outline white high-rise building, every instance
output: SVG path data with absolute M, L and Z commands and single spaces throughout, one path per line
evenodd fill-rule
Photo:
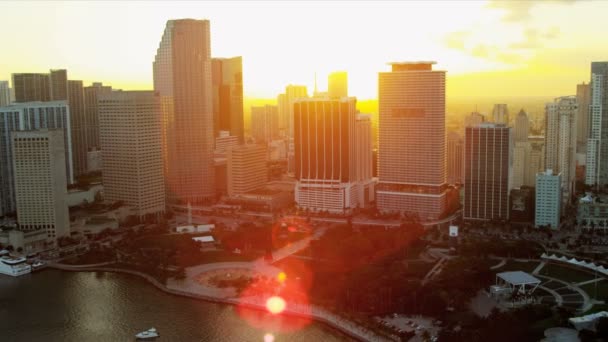
M 4 107 L 0 107 L 0 215 L 16 211 L 15 200 L 14 176 L 12 166 L 13 160 L 10 133 L 14 131 L 20 131 L 42 129 L 46 128 L 51 129 L 59 128 L 63 130 L 64 134 L 65 168 L 66 174 L 66 178 L 69 184 L 73 183 L 72 150 L 70 118 L 70 111 L 66 101 L 54 101 L 50 102 L 31 102 L 17 103 Z
M 206 20 L 183 19 L 168 21 L 153 64 L 154 90 L 160 95 L 163 130 L 163 149 L 167 200 L 169 204 L 186 204 L 201 205 L 214 200 L 216 192 L 214 178 L 215 174 L 213 154 L 214 150 L 214 137 L 212 75 L 212 66 L 210 46 L 210 22 Z
M 509 123 L 509 114 L 507 104 L 495 104 L 493 108 L 492 117 L 493 115 L 493 122 L 497 124 L 501 124 L 508 125 Z
M 8 81 L 0 81 L 0 107 L 8 106 L 11 102 L 11 88 L 10 90 Z
M 527 142 L 529 133 L 530 124 L 529 119 L 527 115 L 523 109 L 518 113 L 515 121 L 514 132 L 514 138 L 515 142 Z
M 590 90 L 591 94 L 589 110 L 589 125 L 587 147 L 587 153 L 585 167 L 585 184 L 600 187 L 608 184 L 608 142 L 606 138 L 606 132 L 608 132 L 608 62 L 591 62 L 591 77 Z
M 545 107 L 545 151 L 546 155 L 545 160 L 545 167 L 561 174 L 563 197 L 564 202 L 569 201 L 573 193 L 576 171 L 576 117 L 578 109 L 576 97 L 574 96 L 557 97 L 552 103 L 547 103 Z
M 392 71 L 379 73 L 379 150 L 378 169 L 379 183 L 377 189 L 377 208 L 383 212 L 397 212 L 416 215 L 423 221 L 437 220 L 447 212 L 446 153 L 445 112 L 445 71 L 432 70 L 432 66 L 436 62 L 406 62 L 404 63 L 392 63 Z
M 153 91 L 114 91 L 108 94 L 99 94 L 98 99 L 99 123 L 99 134 L 102 151 L 104 198 L 110 201 L 122 201 L 133 208 L 139 218 L 159 218 L 165 211 L 165 193 L 161 139 L 161 128 L 160 101 Z
M 535 226 L 549 226 L 553 229 L 559 229 L 562 203 L 561 178 L 561 174 L 554 174 L 552 169 L 548 169 L 546 172 L 538 173 L 536 177 L 536 198 L 535 221 Z
M 11 133 L 12 147 L 13 156 L 11 165 L 14 176 L 14 186 L 16 194 L 16 207 L 19 229 L 23 231 L 31 231 L 42 230 L 46 231 L 48 240 L 53 241 L 60 237 L 69 236 L 69 227 L 70 223 L 67 202 L 67 183 L 66 178 L 65 147 L 63 139 L 64 133 L 62 129 L 44 129 L 32 131 L 16 131 Z
M 356 98 L 331 99 L 327 98 L 312 98 L 295 101 L 294 110 L 294 118 L 295 176 L 297 180 L 294 199 L 300 208 L 315 211 L 326 211 L 334 213 L 348 212 L 357 207 L 366 207 L 373 198 L 371 124 L 369 116 L 356 114 Z
M 227 155 L 227 191 L 229 196 L 236 196 L 261 187 L 265 185 L 268 180 L 267 151 L 265 145 L 241 145 L 228 148 Z

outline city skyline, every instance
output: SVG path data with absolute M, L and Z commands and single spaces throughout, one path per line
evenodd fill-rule
M 46 27 L 44 35 L 38 30 L 23 30 L 7 37 L 5 43 L 16 48 L 8 50 L 0 67 L 0 79 L 10 79 L 11 73 L 26 72 L 43 72 L 49 69 L 67 68 L 74 79 L 83 79 L 86 85 L 93 81 L 108 83 L 121 90 L 152 90 L 151 65 L 162 29 L 170 18 L 208 19 L 212 22 L 211 47 L 213 56 L 243 56 L 243 72 L 244 96 L 250 98 L 274 98 L 288 84 L 302 84 L 313 90 L 315 71 L 320 77 L 319 89 L 327 88 L 324 76 L 335 70 L 348 71 L 351 93 L 362 99 L 376 99 L 377 73 L 388 70 L 387 61 L 402 60 L 439 60 L 439 70 L 449 70 L 447 96 L 555 96 L 575 93 L 571 86 L 589 78 L 588 63 L 593 60 L 601 60 L 608 50 L 596 42 L 607 23 L 601 19 L 602 9 L 608 9 L 608 3 L 563 1 L 531 2 L 476 1 L 455 3 L 445 2 L 356 2 L 348 5 L 351 20 L 336 20 L 343 9 L 342 2 L 317 3 L 231 2 L 207 2 L 168 3 L 158 2 L 99 3 L 57 2 L 48 3 L 8 2 L 0 3 L 0 20 L 7 28 L 26 19 L 38 22 L 38 27 Z M 34 57 L 40 49 L 48 51 L 41 57 Z M 107 17 L 113 17 L 111 26 L 104 24 Z M 138 25 L 132 25 L 131 19 L 136 13 Z M 492 82 L 497 77 L 501 77 L 501 82 Z M 257 16 L 248 16 L 254 9 Z

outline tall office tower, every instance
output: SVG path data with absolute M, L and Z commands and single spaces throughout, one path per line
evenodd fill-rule
M 493 122 L 497 124 L 501 124 L 508 125 L 509 123 L 509 114 L 507 106 L 507 104 L 495 104 L 493 108 L 492 117 L 493 115 Z
M 69 217 L 67 201 L 66 163 L 65 159 L 66 153 L 62 129 L 44 129 L 33 131 L 16 131 L 11 133 L 13 157 L 10 166 L 13 170 L 16 199 L 17 220 L 20 230 L 26 231 L 45 230 L 48 238 L 54 240 L 60 237 L 69 236 Z
M 446 213 L 447 205 L 446 160 L 445 109 L 445 71 L 432 71 L 432 66 L 436 62 L 406 62 L 392 64 L 392 72 L 379 72 L 379 154 L 378 167 L 379 183 L 377 189 L 377 208 L 383 212 L 396 212 L 417 214 L 421 220 L 436 220 Z
M 86 136 L 86 126 L 84 100 L 83 82 L 78 80 L 69 80 L 67 84 L 68 86 L 68 101 L 70 108 L 70 121 L 72 145 L 74 176 L 78 176 L 87 172 L 87 154 L 88 148 Z
M 544 172 L 538 173 L 536 177 L 536 195 L 535 224 L 536 227 L 543 226 L 549 226 L 553 229 L 559 229 L 562 203 L 561 178 L 561 174 L 554 174 L 553 170 L 549 169 Z
M 589 118 L 589 135 L 587 145 L 587 152 L 585 172 L 585 184 L 590 185 L 594 185 L 598 188 L 608 184 L 608 61 L 606 62 L 591 62 L 591 69 L 590 95 Z
M 263 106 L 251 107 L 251 134 L 257 142 L 255 143 L 266 142 L 270 142 L 279 136 L 278 121 L 278 106 L 267 105 Z
M 68 85 L 67 70 L 63 69 L 57 69 L 55 70 L 50 70 L 49 78 L 50 86 L 50 101 L 63 100 L 68 100 Z
M 513 141 L 510 127 L 501 124 L 485 123 L 477 127 L 467 127 L 465 139 L 465 178 L 464 211 L 463 218 L 469 220 L 507 220 L 509 216 L 509 193 L 512 187 L 512 158 L 511 154 Z
M 229 147 L 227 155 L 227 188 L 228 196 L 233 196 L 245 193 L 265 185 L 268 180 L 267 149 L 262 145 L 238 145 L 240 146 Z
M 526 167 L 529 162 L 531 149 L 531 143 L 527 142 L 515 142 L 513 150 L 513 181 L 512 188 L 521 188 L 522 185 L 525 185 Z
M 530 127 L 530 123 L 527 115 L 523 109 L 521 109 L 517 116 L 515 120 L 514 135 L 514 140 L 517 144 L 517 142 L 527 142 L 528 140 L 529 131 Z
M 235 146 L 239 145 L 238 138 L 237 136 L 230 135 L 230 132 L 226 131 L 220 131 L 217 138 L 215 140 L 215 147 L 214 154 L 223 154 L 227 153 L 228 149 Z
M 327 211 L 335 213 L 347 212 L 359 206 L 364 207 L 365 201 L 359 202 L 360 183 L 371 182 L 371 155 L 365 154 L 365 148 L 371 153 L 371 125 L 368 118 L 362 116 L 357 119 L 355 98 L 329 99 L 312 98 L 297 100 L 294 104 L 294 121 L 295 175 L 296 181 L 295 200 L 299 207 L 313 211 Z M 370 165 L 358 165 L 358 163 L 369 163 Z
M 161 128 L 160 101 L 153 91 L 115 91 L 105 94 L 99 94 L 98 101 L 100 140 L 102 151 L 104 198 L 111 201 L 122 201 L 126 204 L 133 207 L 140 218 L 158 218 L 165 212 L 165 195 L 161 139 Z
M 578 109 L 575 95 L 556 98 L 553 103 L 547 103 L 545 107 L 545 137 L 546 141 L 545 146 L 545 167 L 561 174 L 563 197 L 563 201 L 569 201 L 571 196 L 574 192 L 574 187 L 576 171 L 576 116 Z
M 14 176 L 12 168 L 13 159 L 12 152 L 12 141 L 9 134 L 13 131 L 17 131 L 34 130 L 48 128 L 49 129 L 59 128 L 63 130 L 64 134 L 65 164 L 66 178 L 69 184 L 74 183 L 73 173 L 71 132 L 70 125 L 70 111 L 66 101 L 47 102 L 15 103 L 9 106 L 0 108 L 0 214 L 5 213 L 11 213 L 15 211 L 15 199 Z
M 11 102 L 11 88 L 10 90 L 8 81 L 0 81 L 0 107 L 8 106 Z
M 31 73 L 14 73 L 12 76 L 12 83 L 15 96 L 15 102 L 49 101 L 51 100 L 50 91 L 50 85 L 49 74 Z
M 447 139 L 447 180 L 448 184 L 463 184 L 464 150 L 464 143 L 461 135 L 456 132 L 450 131 L 452 132 L 448 132 Z
M 343 71 L 335 72 L 329 74 L 328 79 L 328 96 L 332 98 L 340 98 L 348 96 L 348 79 L 347 72 Z
M 307 90 L 306 86 L 294 85 L 288 85 L 286 89 L 284 94 L 280 94 L 277 99 L 278 104 L 279 124 L 279 129 L 285 132 L 288 137 L 293 137 L 294 132 L 293 125 L 293 118 L 294 114 L 293 109 L 293 105 L 296 100 L 302 98 L 307 98 L 308 96 Z
M 465 129 L 467 127 L 476 127 L 480 125 L 481 123 L 485 122 L 485 116 L 477 112 L 472 112 L 471 114 L 466 117 L 465 118 L 464 125 Z
M 525 160 L 525 166 L 524 185 L 532 187 L 535 187 L 536 181 L 536 174 L 545 170 L 545 136 L 530 136 L 528 142 L 529 146 L 528 153 Z
M 242 57 L 235 57 L 231 58 L 212 58 L 213 107 L 214 133 L 215 137 L 221 131 L 229 131 L 231 135 L 238 137 L 240 143 L 244 142 L 243 100 L 242 61 Z
M 88 151 L 96 149 L 100 149 L 99 132 L 98 96 L 102 94 L 108 94 L 112 92 L 112 86 L 105 86 L 101 83 L 95 82 L 90 86 L 84 87 L 85 115 L 85 126 L 87 143 L 86 144 Z
M 577 151 L 585 151 L 584 145 L 586 146 L 589 135 L 589 116 L 590 94 L 590 84 L 586 83 L 588 84 L 583 83 L 577 85 L 577 91 L 576 96 L 578 105 L 577 118 L 577 144 L 578 146 Z
M 214 143 L 212 73 L 212 65 L 210 53 L 210 22 L 206 20 L 181 19 L 168 21 L 153 64 L 154 88 L 160 95 L 163 123 L 163 151 L 168 203 L 186 203 L 199 204 L 215 199 L 214 174 L 214 161 L 213 157 Z

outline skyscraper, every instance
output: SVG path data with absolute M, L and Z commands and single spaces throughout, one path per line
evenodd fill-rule
M 509 193 L 512 187 L 512 159 L 511 155 L 512 147 L 512 138 L 511 129 L 501 124 L 485 123 L 477 127 L 467 127 L 465 139 L 465 193 L 463 218 L 467 220 L 507 220 L 509 216 Z
M 239 195 L 263 186 L 268 180 L 267 151 L 266 147 L 262 145 L 241 145 L 228 148 L 227 159 L 227 191 L 229 196 Z
M 47 101 L 50 101 L 51 97 L 50 92 L 50 87 L 49 74 L 33 73 L 14 73 L 12 76 L 12 83 L 15 96 L 15 102 Z
M 463 184 L 464 148 L 464 143 L 462 137 L 457 132 L 448 132 L 447 139 L 447 180 L 448 184 Z
M 8 81 L 0 81 L 0 107 L 8 106 L 11 102 L 11 88 L 10 90 Z
M 587 151 L 585 173 L 585 184 L 599 187 L 608 184 L 608 62 L 591 62 L 591 69 L 590 97 L 589 116 L 589 136 L 587 144 Z
M 528 140 L 529 131 L 530 127 L 530 123 L 527 115 L 523 109 L 521 109 L 517 116 L 515 120 L 514 134 L 514 138 L 515 142 L 527 142 Z
M 26 231 L 45 230 L 48 238 L 54 240 L 60 237 L 69 236 L 69 227 L 70 223 L 67 202 L 66 163 L 65 159 L 66 153 L 62 129 L 45 129 L 34 131 L 16 131 L 11 133 L 13 161 L 10 166 L 13 170 L 17 217 L 20 230 Z
M 153 91 L 114 91 L 109 93 L 99 94 L 98 99 L 100 142 L 102 150 L 103 170 L 104 198 L 111 201 L 121 201 L 134 208 L 138 217 L 143 218 L 158 218 L 165 212 L 165 194 L 161 140 L 161 128 L 160 101 Z
M 98 96 L 101 94 L 109 94 L 112 90 L 112 86 L 105 86 L 101 83 L 95 82 L 92 85 L 84 88 L 85 114 L 85 126 L 87 143 L 86 141 L 87 151 L 90 151 L 96 149 L 100 149 L 99 132 Z
M 576 165 L 576 126 L 578 106 L 575 95 L 556 98 L 553 103 L 547 103 L 545 107 L 545 137 L 546 141 L 545 146 L 545 167 L 561 174 L 563 197 L 563 201 L 569 201 L 574 189 Z
M 52 69 L 49 74 L 50 90 L 50 101 L 64 100 L 68 100 L 68 85 L 67 70 L 63 69 Z
M 268 143 L 279 136 L 278 123 L 278 106 L 266 105 L 264 106 L 257 106 L 251 107 L 251 134 L 257 142 L 255 143 L 264 142 Z
M 70 114 L 69 107 L 64 100 L 48 102 L 15 103 L 9 106 L 0 108 L 0 213 L 10 213 L 15 211 L 15 200 L 14 175 L 12 167 L 13 162 L 11 132 L 16 131 L 34 130 L 47 128 L 50 129 L 62 129 L 64 136 L 63 140 L 65 153 L 65 163 L 66 179 L 69 184 L 73 183 L 72 142 L 71 143 Z
M 513 155 L 513 181 L 512 188 L 519 188 L 525 184 L 526 167 L 530 160 L 531 145 L 528 141 L 522 142 L 514 142 Z
M 445 71 L 432 71 L 432 66 L 436 62 L 406 62 L 392 64 L 392 71 L 379 73 L 379 159 L 378 164 L 379 181 L 376 200 L 378 209 L 383 212 L 396 212 L 417 214 L 422 220 L 434 220 L 445 214 L 447 206 L 445 115 Z
M 288 137 L 293 137 L 293 105 L 296 100 L 302 98 L 307 98 L 308 96 L 307 90 L 306 86 L 294 85 L 288 85 L 285 90 L 285 94 L 280 94 L 277 99 L 278 104 L 279 122 L 279 129 L 285 132 Z
M 74 175 L 78 176 L 87 172 L 87 155 L 88 147 L 87 143 L 84 93 L 83 86 L 83 82 L 78 80 L 68 80 L 68 101 L 70 108 L 71 132 L 73 155 Z
M 590 94 L 590 83 L 585 84 L 584 82 L 577 85 L 577 91 L 576 96 L 578 105 L 577 118 L 577 151 L 585 151 L 585 147 L 589 136 L 589 116 Z
M 469 116 L 465 117 L 464 126 L 467 127 L 475 127 L 479 125 L 484 122 L 485 122 L 485 116 L 477 112 L 472 112 Z
M 297 180 L 295 194 L 295 200 L 299 207 L 313 211 L 327 211 L 335 213 L 347 212 L 359 206 L 364 208 L 369 200 L 359 197 L 363 192 L 359 189 L 367 185 L 369 194 L 369 183 L 371 183 L 371 125 L 367 116 L 356 117 L 356 98 L 328 99 L 298 99 L 294 105 L 294 120 L 295 176 Z
M 528 143 L 530 146 L 529 151 L 526 157 L 525 166 L 524 185 L 534 187 L 536 183 L 536 174 L 545 170 L 545 136 L 530 136 Z
M 493 121 L 494 123 L 507 125 L 509 124 L 509 114 L 507 106 L 507 104 L 495 104 L 493 108 L 492 117 L 493 115 Z
M 339 71 L 337 72 L 333 72 L 329 74 L 328 79 L 328 93 L 329 97 L 334 98 L 340 98 L 348 96 L 348 79 L 347 72 L 343 71 Z
M 237 136 L 240 143 L 244 142 L 243 100 L 242 63 L 242 57 L 234 57 L 232 58 L 212 58 L 212 74 L 213 94 L 214 136 L 218 135 L 219 131 L 229 131 L 230 135 Z
M 210 24 L 208 20 L 181 19 L 168 21 L 153 64 L 154 88 L 160 95 L 163 129 L 163 148 L 165 175 L 165 181 L 169 203 L 203 203 L 215 198 L 213 153 L 214 147 L 213 101 L 212 80 L 212 66 L 210 50 Z
M 553 170 L 549 169 L 544 172 L 538 173 L 536 177 L 536 199 L 535 226 L 549 226 L 553 229 L 558 229 L 560 224 L 561 208 L 562 207 L 561 174 L 554 174 Z

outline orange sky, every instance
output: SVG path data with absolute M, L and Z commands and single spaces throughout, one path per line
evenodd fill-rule
M 596 60 L 608 60 L 608 46 L 604 37 L 608 29 L 608 1 L 567 1 L 548 0 L 543 2 L 521 1 L 480 1 L 456 2 L 374 1 L 298 2 L 294 1 L 154 2 L 0 2 L 0 29 L 3 33 L 0 79 L 9 79 L 12 72 L 45 72 L 51 68 L 67 68 L 71 79 L 82 79 L 86 82 L 101 81 L 122 89 L 150 89 L 152 85 L 152 63 L 166 20 L 185 17 L 211 19 L 212 55 L 218 57 L 243 56 L 245 96 L 273 98 L 289 83 L 308 85 L 312 89 L 316 71 L 321 89 L 326 87 L 326 75 L 333 70 L 349 71 L 350 94 L 362 98 L 376 98 L 377 72 L 388 70 L 387 62 L 397 60 L 437 60 L 437 67 L 448 71 L 448 96 L 560 96 L 574 93 L 576 83 L 589 80 L 589 62 Z

